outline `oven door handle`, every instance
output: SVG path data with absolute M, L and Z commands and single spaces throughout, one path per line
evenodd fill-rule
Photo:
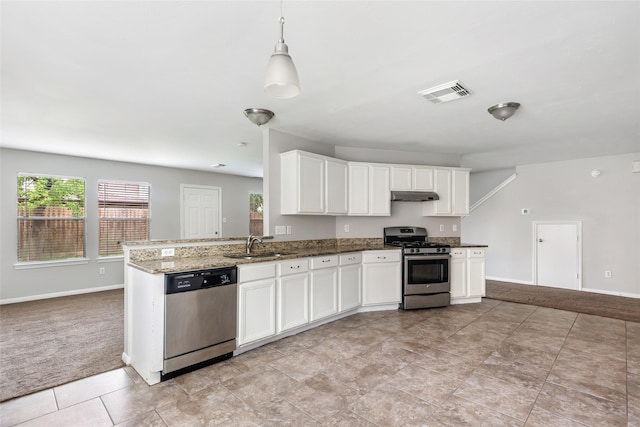
M 408 261 L 417 260 L 422 260 L 431 259 L 435 260 L 444 259 L 449 259 L 451 255 L 447 254 L 430 255 L 426 255 L 422 254 L 424 255 L 404 255 L 404 259 Z

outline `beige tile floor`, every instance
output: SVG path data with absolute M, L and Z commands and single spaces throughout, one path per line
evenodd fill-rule
M 640 324 L 526 305 L 487 300 L 482 303 L 428 310 L 361 313 L 281 340 L 217 364 L 150 387 L 129 366 L 0 404 L 0 426 L 220 426 L 416 426 L 640 426 Z

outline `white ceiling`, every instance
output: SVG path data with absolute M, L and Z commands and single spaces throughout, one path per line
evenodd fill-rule
M 2 146 L 23 149 L 254 176 L 262 176 L 262 129 L 250 123 L 241 112 L 248 107 L 267 107 L 277 114 L 268 127 L 332 145 L 461 155 L 462 165 L 482 170 L 539 162 L 640 151 L 640 1 L 284 1 L 285 38 L 301 78 L 302 93 L 289 100 L 269 99 L 262 90 L 265 67 L 279 34 L 280 1 L 1 1 L 2 68 Z M 417 95 L 418 91 L 459 78 L 474 92 L 473 96 L 436 106 Z M 520 110 L 504 123 L 488 115 L 488 106 L 509 100 L 522 103 Z M 211 169 L 213 163 L 227 163 L 225 169 Z

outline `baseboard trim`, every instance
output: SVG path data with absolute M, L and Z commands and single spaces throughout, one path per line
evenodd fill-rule
M 10 304 L 24 302 L 47 299 L 91 293 L 125 288 L 123 283 L 118 285 L 114 285 L 92 288 L 88 288 L 76 290 L 53 293 L 35 295 L 15 298 L 3 299 L 0 300 L 0 305 Z
M 521 284 L 530 285 L 534 285 L 533 282 L 529 281 L 525 281 L 507 278 L 495 277 L 486 276 L 486 280 L 493 280 L 497 281 L 514 283 Z
M 609 295 L 626 297 L 639 299 L 640 298 L 640 294 L 622 292 L 612 291 L 603 290 L 590 288 L 582 288 L 581 291 L 596 293 Z

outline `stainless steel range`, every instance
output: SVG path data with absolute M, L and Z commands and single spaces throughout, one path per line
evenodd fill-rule
M 450 304 L 450 246 L 427 241 L 427 230 L 422 227 L 388 227 L 384 229 L 384 241 L 385 245 L 399 246 L 403 248 L 403 296 L 402 309 L 414 309 L 446 306 Z

